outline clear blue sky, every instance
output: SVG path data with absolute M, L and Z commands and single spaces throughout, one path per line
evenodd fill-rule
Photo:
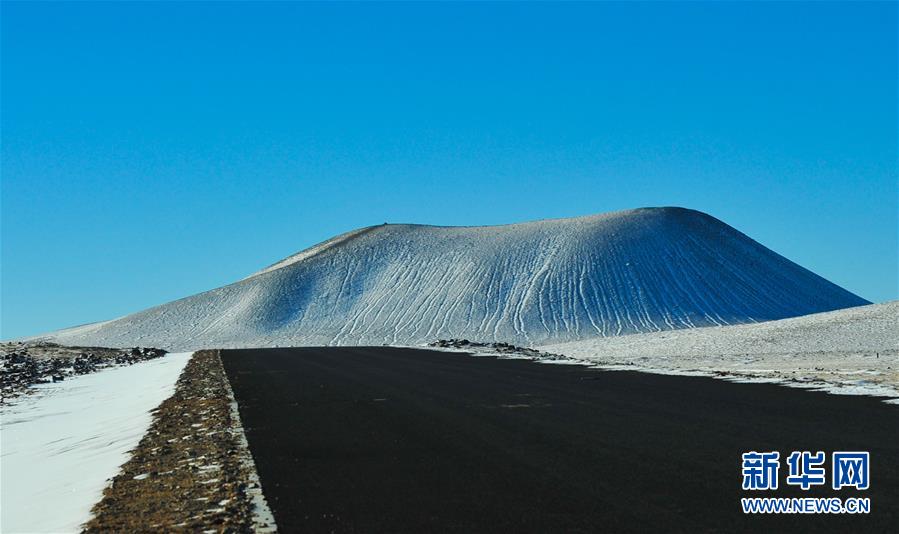
M 338 232 L 386 221 L 457 225 L 497 224 L 657 205 L 680 205 L 709 212 L 778 252 L 871 301 L 897 299 L 897 3 L 480 4 L 2 3 L 2 338 L 11 338 L 114 317 L 228 283 Z

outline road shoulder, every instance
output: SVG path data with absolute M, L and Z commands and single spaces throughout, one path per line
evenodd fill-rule
M 260 521 L 261 492 L 230 390 L 218 351 L 197 351 L 178 380 L 176 392 L 156 409 L 152 425 L 128 461 L 104 492 L 102 500 L 93 508 L 93 519 L 85 525 L 85 532 L 164 530 L 175 528 L 223 531 L 274 531 L 274 525 Z

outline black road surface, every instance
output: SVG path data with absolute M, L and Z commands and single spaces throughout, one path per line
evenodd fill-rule
M 899 532 L 899 407 L 872 398 L 831 395 L 767 384 L 739 384 L 708 378 L 590 370 L 579 366 L 551 365 L 423 350 L 374 347 L 231 350 L 222 353 L 265 493 L 281 532 L 460 532 L 781 531 Z M 834 450 L 871 452 L 871 488 L 867 491 L 812 488 L 807 493 L 785 484 L 786 462 L 781 465 L 780 490 L 751 492 L 741 490 L 741 452 L 779 450 L 783 459 L 793 450 L 826 451 L 828 460 Z M 743 515 L 740 497 L 781 497 L 871 497 L 871 515 Z

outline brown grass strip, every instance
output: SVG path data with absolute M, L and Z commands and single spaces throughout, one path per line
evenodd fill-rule
M 84 526 L 84 532 L 154 532 L 184 529 L 190 531 L 251 532 L 253 528 L 252 503 L 247 491 L 251 483 L 251 470 L 242 459 L 238 423 L 232 415 L 226 376 L 217 350 L 197 351 L 187 364 L 178 381 L 175 393 L 157 408 L 152 425 L 128 461 L 104 492 L 102 500 L 93 508 L 94 517 Z

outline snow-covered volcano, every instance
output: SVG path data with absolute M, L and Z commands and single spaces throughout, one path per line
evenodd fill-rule
M 276 345 L 415 344 L 452 337 L 530 345 L 662 330 L 771 320 L 867 304 L 863 299 L 806 270 L 707 214 L 682 208 L 647 208 L 592 216 L 489 227 L 441 227 L 407 224 L 374 226 L 346 233 L 277 263 L 239 282 L 111 321 L 71 329 L 44 336 L 65 344 L 116 346 L 144 345 L 178 349 Z

